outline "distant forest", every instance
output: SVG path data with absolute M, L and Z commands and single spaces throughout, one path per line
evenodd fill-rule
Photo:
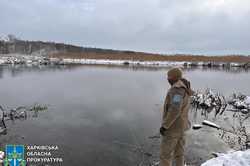
M 236 55 L 215 56 L 195 55 L 178 54 L 170 55 L 165 55 L 148 53 L 129 51 L 123 51 L 117 50 L 96 48 L 75 46 L 62 43 L 49 42 L 37 41 L 27 41 L 18 39 L 10 36 L 10 40 L 8 41 L 0 40 L 0 54 L 18 54 L 35 55 L 39 55 L 52 57 L 63 58 L 75 58 L 102 59 L 125 60 L 129 60 L 152 61 L 190 61 L 194 62 L 201 61 L 206 62 L 210 61 L 215 62 L 235 62 L 250 63 L 250 56 Z
M 0 41 L 0 54 L 11 54 L 15 53 L 20 54 L 28 54 L 40 53 L 43 55 L 47 55 L 55 53 L 77 53 L 92 52 L 105 53 L 109 53 L 120 52 L 110 49 L 91 48 L 89 47 L 82 47 L 71 45 L 60 43 L 51 42 L 35 41 L 27 41 L 16 39 L 15 39 L 11 41 Z

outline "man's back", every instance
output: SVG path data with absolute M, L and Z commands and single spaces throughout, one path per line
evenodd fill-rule
M 188 113 L 190 106 L 190 97 L 189 90 L 184 83 L 180 80 L 174 84 L 169 90 L 166 97 L 164 105 L 164 110 L 163 114 L 162 125 L 166 130 L 166 134 L 173 136 L 178 135 L 183 135 L 186 130 L 190 128 L 190 124 L 188 120 Z
M 171 87 L 169 90 L 165 99 L 164 108 L 163 112 L 162 125 L 160 129 L 162 136 L 160 154 L 160 166 L 171 166 L 174 158 L 176 162 L 176 166 L 184 166 L 184 158 L 185 136 L 185 131 L 190 128 L 190 124 L 188 118 L 188 113 L 190 105 L 190 99 L 191 93 L 190 84 L 187 80 L 182 78 L 182 71 L 178 68 L 173 68 L 168 71 L 168 82 L 170 83 Z

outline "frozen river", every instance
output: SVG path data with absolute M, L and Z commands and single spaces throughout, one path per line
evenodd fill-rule
M 33 68 L 0 66 L 0 102 L 3 107 L 10 108 L 26 105 L 31 105 L 35 103 L 40 103 L 49 105 L 49 110 L 39 114 L 38 118 L 30 118 L 25 121 L 7 122 L 8 134 L 0 137 L 1 148 L 4 148 L 5 144 L 50 145 L 58 145 L 59 149 L 56 155 L 63 157 L 65 166 L 134 166 L 141 162 L 141 154 L 133 151 L 129 145 L 144 145 L 150 152 L 150 147 L 148 137 L 157 133 L 161 122 L 161 111 L 164 98 L 169 86 L 167 82 L 166 75 L 167 69 L 143 68 L 119 67 L 95 66 L 61 67 L 51 67 Z M 205 70 L 199 69 L 185 70 L 185 76 L 191 81 L 193 89 L 205 89 L 209 87 L 218 91 L 226 95 L 230 95 L 234 92 L 241 92 L 250 96 L 250 73 L 246 71 Z M 217 150 L 225 151 L 229 149 L 219 140 L 212 136 L 212 132 L 198 131 L 200 132 L 190 132 L 188 138 L 188 160 L 198 160 L 208 153 Z

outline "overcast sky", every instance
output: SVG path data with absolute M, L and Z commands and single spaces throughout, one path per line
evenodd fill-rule
M 142 51 L 160 53 L 181 53 L 204 54 L 250 54 L 250 0 L 0 0 L 0 35 L 13 34 L 23 39 L 30 40 L 38 40 L 62 42 L 78 45 L 105 48 Z

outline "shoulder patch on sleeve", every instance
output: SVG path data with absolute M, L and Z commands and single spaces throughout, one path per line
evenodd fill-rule
M 173 103 L 175 104 L 179 104 L 182 100 L 182 96 L 178 94 L 174 94 L 176 95 L 173 95 L 172 100 Z

